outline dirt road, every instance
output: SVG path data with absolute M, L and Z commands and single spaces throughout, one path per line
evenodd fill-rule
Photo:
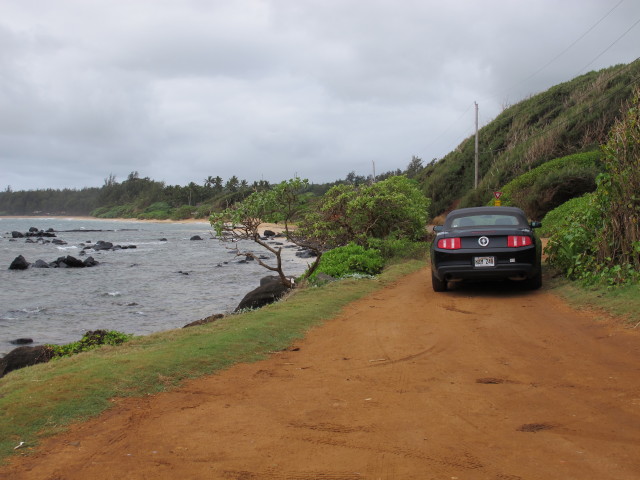
M 180 390 L 143 399 L 125 400 L 97 419 L 73 428 L 70 432 L 45 442 L 35 455 L 17 459 L 0 471 L 0 478 L 52 480 L 149 479 L 244 479 L 332 480 L 485 479 L 503 480 L 596 479 L 640 479 L 640 337 L 637 332 L 571 309 L 546 292 L 501 291 L 476 285 L 441 294 L 432 293 L 428 274 L 424 270 L 349 306 L 343 315 L 312 331 L 303 342 L 260 363 L 237 366 L 221 374 L 190 382 Z

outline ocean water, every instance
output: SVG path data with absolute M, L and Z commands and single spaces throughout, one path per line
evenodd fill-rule
M 111 329 L 138 335 L 182 327 L 186 324 L 213 314 L 232 312 L 246 293 L 257 287 L 261 278 L 272 273 L 253 262 L 242 263 L 231 248 L 236 245 L 221 242 L 213 237 L 213 231 L 207 223 L 160 223 L 49 218 L 0 218 L 0 356 L 16 347 L 10 342 L 19 338 L 32 338 L 35 345 L 46 343 L 62 344 L 78 340 L 88 330 Z M 91 268 L 9 270 L 9 265 L 19 254 L 32 264 L 40 258 L 48 263 L 67 255 L 82 259 L 93 256 L 100 264 Z M 55 229 L 57 238 L 66 241 L 67 245 L 27 243 L 25 238 L 11 240 L 11 231 L 27 232 L 31 226 L 42 230 Z M 285 242 L 282 246 L 284 271 L 288 275 L 299 275 L 306 269 L 308 261 L 296 257 L 296 247 Z M 101 240 L 118 245 L 136 245 L 135 249 L 81 253 L 84 247 Z M 269 254 L 251 241 L 240 246 L 258 253 Z M 203 237 L 202 241 L 189 240 L 194 234 Z

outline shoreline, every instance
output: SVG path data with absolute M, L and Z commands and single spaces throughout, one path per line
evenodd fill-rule
M 21 219 L 46 220 L 50 219 L 59 220 L 97 221 L 104 222 L 120 222 L 143 223 L 161 223 L 184 224 L 197 224 L 210 225 L 209 221 L 205 219 L 195 219 L 195 218 L 179 220 L 162 220 L 148 219 L 126 218 L 103 218 L 87 216 L 63 215 L 48 215 L 36 216 L 20 215 L 16 216 L 4 215 L 0 219 Z M 271 230 L 277 233 L 282 233 L 285 228 L 281 225 L 264 222 L 259 227 L 264 230 Z

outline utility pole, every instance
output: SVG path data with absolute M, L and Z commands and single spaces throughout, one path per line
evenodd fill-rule
M 375 161 L 372 160 L 373 174 L 372 184 L 376 182 L 376 176 L 375 165 Z
M 479 160 L 478 143 L 479 145 L 478 138 L 478 104 L 474 100 L 475 110 L 475 176 L 474 189 L 477 189 L 478 185 L 478 166 Z

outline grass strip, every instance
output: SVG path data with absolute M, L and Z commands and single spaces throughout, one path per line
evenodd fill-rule
M 568 302 L 571 306 L 577 309 L 588 309 L 602 312 L 603 316 L 614 316 L 622 319 L 625 324 L 633 328 L 640 328 L 640 285 L 637 284 L 612 288 L 604 286 L 583 286 L 576 282 L 569 281 L 563 276 L 547 280 L 545 287 Z
M 101 413 L 113 404 L 109 400 L 115 397 L 141 396 L 167 390 L 179 385 L 185 380 L 217 372 L 239 363 L 256 361 L 266 357 L 269 353 L 287 348 L 297 339 L 302 338 L 309 329 L 337 315 L 345 305 L 389 284 L 396 280 L 425 266 L 425 262 L 416 260 L 391 266 L 379 277 L 368 279 L 347 279 L 325 285 L 297 290 L 285 300 L 252 312 L 229 316 L 207 325 L 168 331 L 136 338 L 118 347 L 105 346 L 88 352 L 12 372 L 0 380 L 0 461 L 4 461 L 15 452 L 14 447 L 20 442 L 25 442 L 26 451 L 37 445 L 40 439 L 64 431 L 71 423 L 85 420 Z

